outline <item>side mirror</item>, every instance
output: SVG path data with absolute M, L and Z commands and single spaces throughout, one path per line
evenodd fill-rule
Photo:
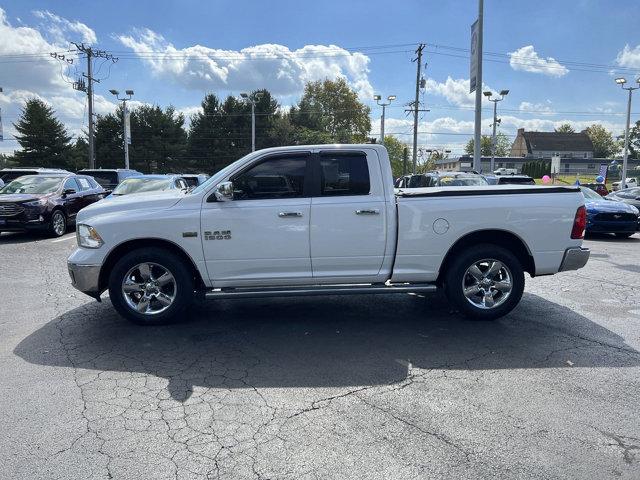
M 233 200 L 234 194 L 233 182 L 227 181 L 228 182 L 223 182 L 218 185 L 217 186 L 214 191 L 214 194 L 217 201 L 229 201 Z
M 68 195 L 72 195 L 76 193 L 76 190 L 72 188 L 68 188 L 70 189 L 65 189 L 63 192 L 63 197 L 66 197 Z

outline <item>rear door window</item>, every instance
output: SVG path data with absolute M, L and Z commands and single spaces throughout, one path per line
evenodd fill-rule
M 320 158 L 320 196 L 368 195 L 370 192 L 370 179 L 366 154 L 347 155 L 333 154 L 331 155 L 322 155 Z
M 90 190 L 93 188 L 92 187 L 89 181 L 85 178 L 81 177 L 77 177 L 76 179 L 82 191 Z

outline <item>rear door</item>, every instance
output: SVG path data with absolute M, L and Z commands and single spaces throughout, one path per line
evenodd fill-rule
M 81 199 L 80 204 L 81 202 L 80 209 L 81 209 L 93 203 L 99 199 L 98 194 L 96 189 L 94 189 L 88 179 L 84 177 L 76 177 L 76 180 L 81 190 L 79 191 Z
M 316 190 L 312 199 L 311 212 L 310 240 L 313 276 L 327 281 L 343 279 L 373 281 L 380 271 L 384 259 L 387 240 L 387 212 L 381 171 L 377 156 L 359 152 L 346 152 L 329 151 L 321 152 L 314 160 Z

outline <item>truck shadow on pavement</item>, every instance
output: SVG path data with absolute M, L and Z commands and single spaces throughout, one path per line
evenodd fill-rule
M 526 294 L 520 306 L 508 316 L 496 322 L 475 322 L 466 320 L 453 313 L 440 294 L 423 298 L 413 295 L 326 297 L 221 301 L 209 303 L 190 313 L 182 324 L 145 328 L 130 324 L 116 315 L 107 299 L 101 304 L 92 302 L 60 315 L 27 337 L 15 348 L 14 353 L 31 364 L 74 368 L 86 378 L 101 372 L 119 372 L 106 377 L 116 379 L 150 375 L 168 379 L 168 391 L 173 400 L 186 401 L 196 387 L 231 389 L 235 388 L 330 387 L 390 385 L 405 381 L 419 369 L 454 370 L 484 370 L 538 368 L 631 367 L 640 365 L 640 354 L 625 343 L 621 337 L 569 309 L 532 294 Z

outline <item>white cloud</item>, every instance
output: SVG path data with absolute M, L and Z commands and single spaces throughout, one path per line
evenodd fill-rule
M 616 62 L 619 66 L 631 68 L 640 68 L 640 44 L 632 48 L 627 44 L 618 54 L 616 58 Z
M 44 28 L 52 38 L 55 43 L 62 44 L 66 43 L 68 34 L 79 35 L 79 41 L 86 43 L 93 44 L 97 42 L 97 38 L 95 32 L 88 26 L 78 21 L 70 21 L 47 10 L 36 10 L 32 12 L 34 16 L 42 20 Z
M 62 51 L 68 49 L 69 39 L 80 40 L 93 43 L 96 39 L 93 30 L 79 22 L 73 22 L 47 11 L 33 11 L 34 16 L 42 21 L 38 27 L 27 26 L 20 19 L 15 26 L 10 22 L 4 10 L 0 8 L 0 55 L 5 56 L 6 62 L 3 69 L 2 84 L 4 91 L 0 96 L 5 141 L 0 144 L 0 151 L 9 152 L 20 147 L 13 137 L 16 132 L 12 124 L 18 120 L 26 99 L 39 98 L 51 106 L 72 135 L 79 135 L 86 122 L 86 94 L 74 90 L 62 74 L 66 65 L 48 56 L 47 52 Z M 116 105 L 110 100 L 100 95 L 94 95 L 94 104 L 96 113 L 103 114 L 114 110 Z
M 523 112 L 543 114 L 544 115 L 552 114 L 553 110 L 551 106 L 551 102 L 548 100 L 544 103 L 534 103 L 525 101 L 521 102 L 518 109 Z
M 473 106 L 475 103 L 475 93 L 469 94 L 470 83 L 470 79 L 453 79 L 449 76 L 442 84 L 431 78 L 427 78 L 425 88 L 428 93 L 444 97 L 451 104 L 459 106 Z M 487 85 L 483 83 L 483 90 L 489 90 L 494 91 Z M 484 96 L 482 101 L 486 101 Z
M 565 66 L 561 65 L 558 61 L 551 57 L 544 58 L 539 56 L 532 45 L 528 45 L 509 53 L 510 57 L 510 66 L 515 70 L 542 74 L 555 77 L 561 77 L 567 74 L 569 71 Z
M 348 51 L 334 45 L 308 45 L 296 50 L 277 44 L 265 44 L 248 47 L 238 51 L 217 49 L 196 45 L 180 49 L 165 40 L 163 36 L 149 29 L 138 29 L 131 35 L 121 35 L 117 37 L 120 42 L 140 56 L 155 75 L 169 78 L 176 83 L 195 90 L 231 90 L 238 91 L 265 88 L 279 96 L 300 95 L 306 81 L 345 78 L 362 98 L 371 98 L 373 90 L 368 78 L 369 58 L 361 53 Z

